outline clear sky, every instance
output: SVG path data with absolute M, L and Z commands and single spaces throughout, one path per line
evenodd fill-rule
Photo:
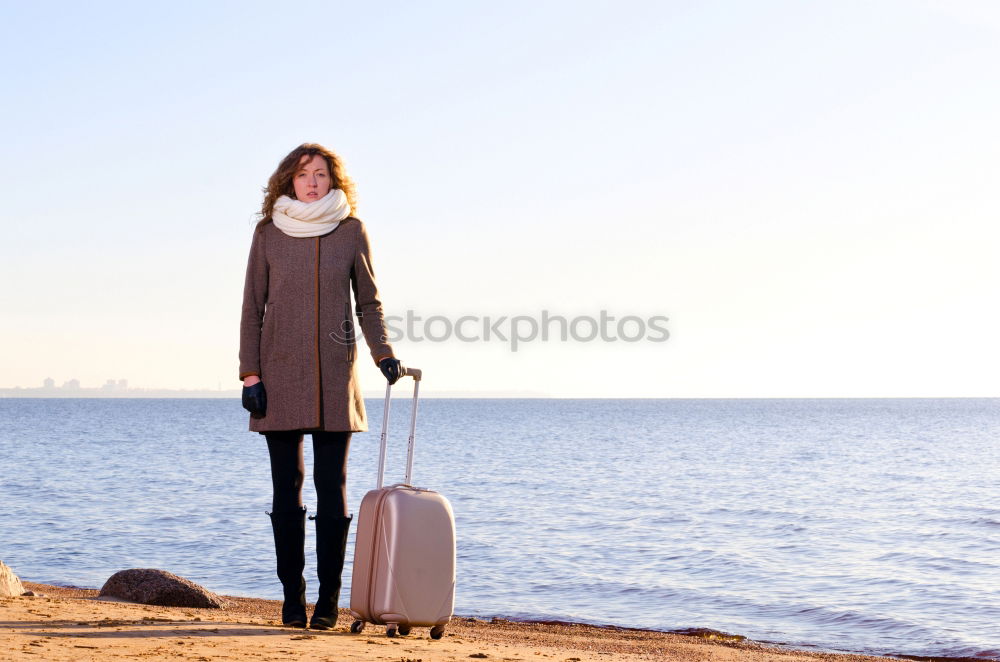
M 1 178 L 6 196 L 0 257 L 0 386 L 38 386 L 45 377 L 96 387 L 111 377 L 149 388 L 237 388 L 239 316 L 250 229 L 267 178 L 283 155 L 303 141 L 322 142 L 341 154 L 359 189 L 359 209 L 372 237 L 376 273 L 387 314 L 403 316 L 561 316 L 669 317 L 667 342 L 577 341 L 475 342 L 398 340 L 397 356 L 427 371 L 424 391 L 527 392 L 586 397 L 997 396 L 1000 263 L 1000 4 L 991 1 L 437 2 L 331 3 L 195 2 L 141 3 L 0 2 Z M 367 358 L 358 366 L 365 389 L 376 390 L 382 378 Z

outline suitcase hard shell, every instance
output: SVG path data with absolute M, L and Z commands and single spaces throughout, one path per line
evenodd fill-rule
M 447 499 L 435 491 L 413 487 L 410 479 L 412 468 L 414 434 L 420 371 L 409 367 L 405 373 L 415 380 L 406 477 L 404 483 L 382 488 L 386 450 L 386 437 L 391 387 L 387 385 L 382 430 L 377 488 L 368 492 L 362 501 L 356 538 L 351 593 L 350 612 L 357 619 L 351 628 L 354 633 L 362 631 L 365 623 L 385 624 L 387 635 L 407 634 L 413 626 L 431 627 L 431 638 L 439 639 L 452 615 L 455 585 L 455 533 L 453 512 Z

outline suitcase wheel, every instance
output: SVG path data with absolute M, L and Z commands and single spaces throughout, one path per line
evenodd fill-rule
M 430 635 L 431 639 L 437 640 L 441 639 L 444 633 L 445 629 L 444 625 L 438 625 L 431 628 Z
M 360 620 L 355 620 L 352 624 L 350 630 L 352 633 L 357 634 L 362 632 L 365 626 L 364 621 Z
M 398 634 L 401 636 L 405 636 L 410 634 L 411 630 L 411 626 L 407 625 L 398 625 Z
M 386 635 L 389 637 L 395 637 L 397 633 L 397 624 L 389 624 L 386 628 Z

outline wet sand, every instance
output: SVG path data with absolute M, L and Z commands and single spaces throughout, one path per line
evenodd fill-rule
M 0 598 L 0 660 L 93 661 L 136 659 L 225 660 L 283 660 L 437 662 L 477 659 L 504 661 L 556 660 L 564 662 L 663 660 L 702 661 L 825 660 L 842 662 L 892 659 L 788 650 L 706 632 L 698 636 L 640 630 L 557 623 L 525 623 L 455 617 L 441 640 L 430 640 L 427 628 L 416 628 L 406 637 L 387 638 L 383 628 L 369 625 L 361 635 L 349 633 L 351 618 L 343 609 L 336 630 L 320 631 L 285 628 L 280 625 L 280 601 L 227 597 L 231 604 L 226 609 L 196 609 L 152 606 L 99 599 L 96 590 L 65 588 L 24 582 L 26 588 L 43 595 Z

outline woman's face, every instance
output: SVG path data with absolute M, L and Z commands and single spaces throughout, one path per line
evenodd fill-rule
M 312 156 L 308 155 L 303 156 L 298 168 L 293 177 L 293 183 L 295 198 L 300 201 L 308 203 L 316 201 L 324 197 L 330 191 L 332 186 L 331 177 L 326 159 L 322 156 L 317 154 Z

